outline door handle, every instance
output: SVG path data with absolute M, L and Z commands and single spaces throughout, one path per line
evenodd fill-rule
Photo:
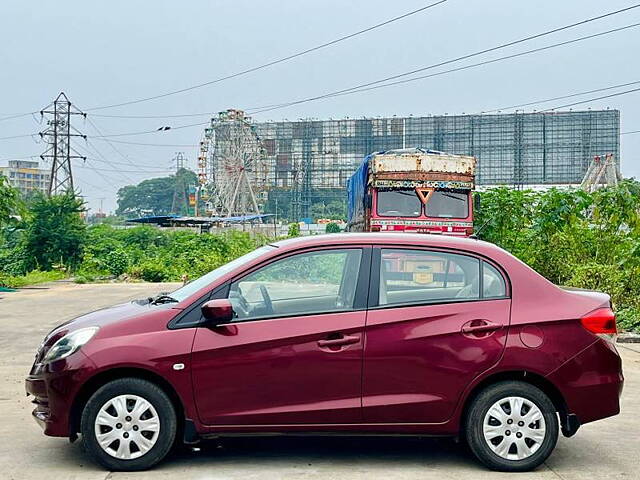
M 360 341 L 360 336 L 350 336 L 342 335 L 337 338 L 331 338 L 319 340 L 317 343 L 319 347 L 329 347 L 344 346 L 354 344 Z
M 469 322 L 462 326 L 462 333 L 466 334 L 485 333 L 495 331 L 503 327 L 502 325 L 487 321 L 488 320 L 474 320 Z

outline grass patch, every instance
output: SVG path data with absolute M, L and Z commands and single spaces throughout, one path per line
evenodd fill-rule
M 58 271 L 48 271 L 44 272 L 36 270 L 21 276 L 13 276 L 0 274 L 0 285 L 5 287 L 16 288 L 63 279 L 66 276 L 64 272 Z

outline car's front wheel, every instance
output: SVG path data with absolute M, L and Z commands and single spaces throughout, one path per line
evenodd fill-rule
M 148 381 L 136 378 L 123 378 L 109 382 L 97 390 L 90 398 L 84 408 L 81 419 L 81 429 L 82 439 L 86 450 L 98 463 L 111 470 L 123 470 L 127 471 L 148 469 L 164 458 L 172 447 L 176 434 L 176 417 L 175 410 L 171 401 L 162 389 Z
M 474 399 L 468 410 L 466 418 L 466 435 L 469 446 L 478 459 L 490 468 L 501 471 L 527 471 L 535 468 L 546 460 L 556 445 L 559 427 L 554 405 L 546 394 L 531 384 L 515 381 L 505 381 L 489 386 Z

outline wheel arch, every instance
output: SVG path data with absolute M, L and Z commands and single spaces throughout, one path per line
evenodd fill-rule
M 473 387 L 466 396 L 461 410 L 460 423 L 460 432 L 464 431 L 468 410 L 473 401 L 478 395 L 482 391 L 489 386 L 502 381 L 519 381 L 530 384 L 538 388 L 549 397 L 560 417 L 564 421 L 568 414 L 568 410 L 567 405 L 563 396 L 559 389 L 550 381 L 541 375 L 527 370 L 514 370 L 510 371 L 504 371 L 495 373 L 484 378 Z
M 179 430 L 184 427 L 185 411 L 183 403 L 176 390 L 170 382 L 158 374 L 148 369 L 137 367 L 118 367 L 101 371 L 88 379 L 81 387 L 74 399 L 69 415 L 69 436 L 72 442 L 75 440 L 80 429 L 80 421 L 83 409 L 90 397 L 101 387 L 111 381 L 123 378 L 136 378 L 149 381 L 161 388 L 171 401 L 175 409 Z

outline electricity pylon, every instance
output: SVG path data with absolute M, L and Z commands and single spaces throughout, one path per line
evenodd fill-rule
M 55 100 L 40 112 L 42 117 L 47 116 L 46 129 L 39 133 L 40 137 L 46 140 L 48 146 L 44 153 L 39 156 L 43 160 L 52 160 L 50 180 L 47 191 L 48 196 L 74 190 L 71 162 L 72 158 L 86 160 L 85 156 L 81 155 L 72 147 L 71 142 L 72 137 L 81 137 L 85 139 L 87 137 L 71 125 L 72 115 L 81 115 L 86 118 L 86 114 L 76 109 L 62 91 Z

